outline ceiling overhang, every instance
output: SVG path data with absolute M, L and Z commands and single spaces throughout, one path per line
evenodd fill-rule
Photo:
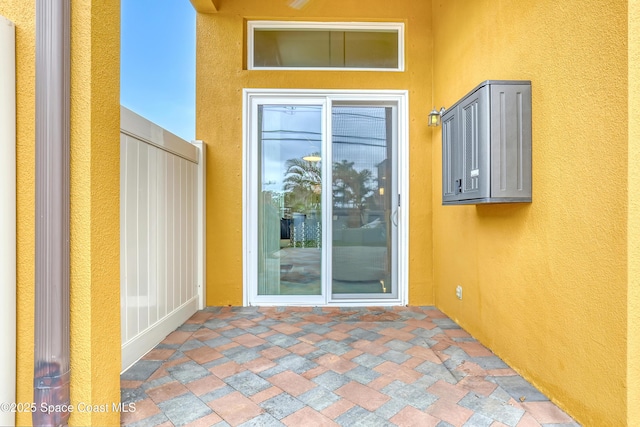
M 218 12 L 220 0 L 190 0 L 195 10 L 199 13 L 214 13 Z

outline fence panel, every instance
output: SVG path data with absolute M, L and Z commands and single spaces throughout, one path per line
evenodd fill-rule
M 199 238 L 203 221 L 202 198 L 204 193 L 199 183 L 199 175 L 203 173 L 202 144 L 195 145 L 181 139 L 121 106 L 121 298 L 122 370 L 126 369 L 185 321 L 202 305 L 201 294 L 203 277 L 199 272 L 204 240 Z

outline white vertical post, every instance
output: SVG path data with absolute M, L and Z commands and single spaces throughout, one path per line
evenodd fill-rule
M 206 145 L 202 140 L 197 140 L 192 142 L 199 150 L 199 157 L 197 175 L 197 255 L 197 282 L 198 286 L 199 304 L 198 308 L 201 310 L 206 307 Z
M 15 47 L 15 25 L 0 15 L 0 208 L 0 277 L 0 350 L 0 402 L 16 402 L 15 390 L 16 376 L 16 158 Z M 15 426 L 15 414 L 10 411 L 0 411 L 0 426 Z

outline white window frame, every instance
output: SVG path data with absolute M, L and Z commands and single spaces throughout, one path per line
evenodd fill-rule
M 272 21 L 256 20 L 247 22 L 247 66 L 248 70 L 312 70 L 335 71 L 361 71 L 400 72 L 404 71 L 404 23 L 394 22 L 381 23 L 359 22 L 319 22 L 297 21 Z M 254 31 L 257 29 L 307 30 L 340 31 L 396 31 L 398 35 L 398 67 L 388 68 L 365 68 L 343 67 L 262 67 L 254 65 Z
M 342 90 L 290 89 L 243 89 L 243 219 L 243 305 L 277 305 L 372 306 L 395 306 L 408 304 L 409 276 L 409 138 L 409 115 L 408 90 Z M 398 135 L 397 168 L 398 189 L 402 202 L 398 209 L 397 283 L 398 289 L 398 297 L 393 299 L 382 299 L 336 300 L 325 294 L 311 298 L 280 296 L 254 298 L 257 293 L 257 264 L 255 260 L 255 251 L 257 247 L 257 188 L 258 152 L 252 141 L 257 131 L 255 113 L 252 108 L 256 102 L 277 100 L 295 103 L 303 99 L 325 100 L 328 107 L 335 101 L 391 101 L 397 103 L 398 113 Z

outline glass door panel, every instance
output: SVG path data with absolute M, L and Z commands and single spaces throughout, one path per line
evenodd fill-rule
M 258 105 L 257 117 L 258 163 L 259 170 L 258 179 L 258 296 L 305 295 L 322 295 L 322 162 L 322 147 L 323 105 L 270 105 Z
M 250 293 L 248 304 L 352 304 L 400 301 L 403 291 L 398 289 L 398 279 L 402 274 L 398 267 L 398 141 L 399 103 L 396 99 L 385 101 L 368 98 L 364 101 L 344 96 L 333 99 L 329 97 L 264 96 L 251 99 L 249 137 L 250 145 L 246 163 L 250 184 L 247 193 L 250 197 L 245 225 L 246 253 L 251 262 L 248 266 Z
M 358 298 L 362 299 L 377 298 L 396 298 L 398 294 L 394 275 L 396 252 L 395 248 L 397 224 L 397 185 L 394 178 L 394 160 L 395 140 L 394 120 L 395 108 L 387 106 L 333 105 L 331 118 L 332 126 L 331 142 L 332 172 L 331 182 L 332 194 L 331 212 L 332 244 L 331 256 L 332 266 L 331 292 L 333 299 Z

